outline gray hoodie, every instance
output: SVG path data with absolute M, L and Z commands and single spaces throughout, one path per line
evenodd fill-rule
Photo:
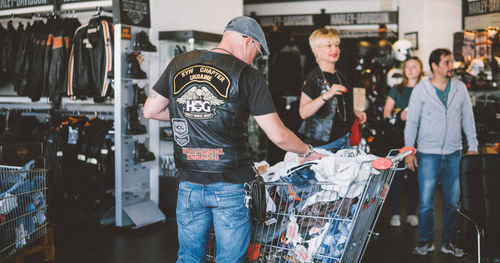
M 407 118 L 405 130 L 405 146 L 417 146 L 417 151 L 428 154 L 449 154 L 462 149 L 462 128 L 467 138 L 468 147 L 470 151 L 477 151 L 478 144 L 473 113 L 470 99 L 466 87 L 464 83 L 455 78 L 451 78 L 451 85 L 448 97 L 447 106 L 446 108 L 436 94 L 436 89 L 430 82 L 429 78 L 423 78 L 413 90 L 409 102 Z

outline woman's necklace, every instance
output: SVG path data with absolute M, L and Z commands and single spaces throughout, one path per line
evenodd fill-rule
M 340 112 L 339 107 L 337 102 L 336 105 L 336 110 L 337 112 L 341 117 L 344 122 L 346 122 L 346 117 L 347 113 L 346 112 L 345 101 L 344 96 L 341 96 L 342 99 L 343 109 L 344 114 L 342 115 Z M 328 84 L 328 81 L 327 81 L 325 76 L 323 72 L 320 67 L 320 71 L 322 75 L 323 79 L 323 85 Z M 336 70 L 334 71 L 334 75 L 336 75 L 339 83 L 339 85 L 343 85 L 341 80 Z M 336 99 L 336 97 L 333 98 Z
M 213 48 L 212 50 L 216 50 L 216 49 L 224 51 L 233 56 L 234 56 L 231 52 L 223 48 L 215 47 L 217 48 Z

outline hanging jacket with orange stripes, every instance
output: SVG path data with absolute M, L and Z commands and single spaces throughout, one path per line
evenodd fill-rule
M 68 66 L 67 89 L 67 95 L 74 99 L 85 99 L 92 96 L 96 102 L 102 102 L 108 97 L 112 96 L 111 80 L 113 73 L 113 29 L 112 18 L 108 17 L 95 17 L 90 20 L 88 24 L 82 26 L 76 30 L 73 45 L 70 56 Z

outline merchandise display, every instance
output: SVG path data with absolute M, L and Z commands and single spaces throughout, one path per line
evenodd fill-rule
M 139 85 L 135 84 L 132 86 L 133 90 L 133 105 L 136 105 L 143 106 L 147 98 L 146 91 L 145 93 L 144 87 L 139 87 Z
M 156 46 L 155 46 L 151 43 L 147 34 L 144 30 L 136 34 L 136 39 L 134 43 L 134 46 L 135 50 L 140 51 L 152 52 L 156 52 L 157 50 Z
M 500 69 L 499 65 L 500 61 L 500 35 L 498 27 L 488 27 L 488 28 L 475 31 L 456 32 L 454 35 L 454 42 L 453 49 L 456 61 L 461 62 L 456 65 L 457 75 L 467 86 L 472 91 L 496 90 L 500 90 Z
M 7 30 L 0 26 L 0 34 L 2 41 L 0 48 L 0 85 L 4 85 L 10 82 L 14 85 L 15 92 L 20 96 L 28 96 L 33 101 L 39 101 L 41 96 L 49 97 L 52 102 L 56 104 L 60 102 L 62 96 L 66 93 L 67 85 L 68 60 L 71 52 L 75 30 L 81 25 L 77 18 L 64 18 L 57 16 L 48 16 L 45 21 L 41 18 L 36 18 L 32 21 L 28 22 L 25 27 L 21 22 L 15 30 L 12 21 L 8 21 Z
M 134 161 L 135 163 L 152 161 L 155 160 L 155 156 L 152 152 L 148 151 L 148 150 L 144 144 L 145 143 L 140 143 L 136 141 L 135 143 L 134 141 Z
M 140 134 L 146 134 L 147 132 L 146 126 L 140 123 L 139 115 L 138 110 L 139 112 L 139 106 L 137 105 L 133 105 L 131 106 L 130 106 L 125 109 L 126 113 L 127 124 L 126 125 L 126 130 L 125 130 L 127 134 L 131 134 L 135 135 Z
M 332 13 L 304 14 L 277 0 L 271 6 L 288 6 L 260 12 L 265 1 L 244 1 L 239 12 L 256 19 L 264 32 L 267 54 L 250 64 L 261 73 L 234 81 L 206 69 L 175 82 L 166 84 L 181 88 L 171 94 L 186 92 L 168 113 L 194 117 L 192 122 L 153 120 L 148 113 L 148 96 L 155 97 L 153 87 L 173 57 L 197 50 L 201 60 L 204 51 L 225 50 L 225 56 L 239 57 L 218 46 L 223 36 L 199 23 L 219 23 L 218 19 L 168 25 L 158 24 L 164 9 L 150 10 L 152 6 L 165 8 L 163 1 L 95 1 L 57 0 L 48 4 L 9 8 L 0 0 L 0 180 L 0 261 L 12 256 L 45 235 L 47 226 L 56 224 L 58 215 L 71 211 L 96 220 L 98 225 L 137 229 L 160 222 L 178 224 L 175 217 L 180 174 L 186 171 L 179 159 L 209 158 L 197 152 L 210 151 L 200 127 L 227 114 L 249 120 L 232 132 L 245 140 L 223 142 L 216 150 L 222 153 L 199 166 L 210 165 L 209 174 L 228 174 L 214 172 L 218 166 L 229 165 L 223 161 L 235 146 L 235 156 L 245 153 L 245 164 L 237 163 L 238 169 L 248 163 L 256 165 L 257 180 L 247 182 L 245 199 L 253 225 L 247 259 L 251 262 L 347 262 L 363 259 L 378 219 L 392 235 L 400 235 L 396 227 L 417 235 L 422 217 L 411 209 L 412 205 L 402 202 L 401 212 L 379 216 L 386 200 L 392 208 L 392 191 L 400 186 L 399 196 L 418 190 L 418 170 L 409 173 L 409 166 L 394 149 L 403 148 L 410 99 L 418 84 L 431 79 L 437 73 L 429 71 L 429 52 L 435 48 L 451 48 L 453 59 L 448 78 L 462 83 L 471 101 L 479 155 L 500 155 L 500 28 L 498 24 L 485 24 L 482 16 L 495 17 L 500 14 L 496 9 L 484 14 L 458 14 L 462 22 L 441 34 L 405 17 L 412 12 L 400 9 L 409 5 L 398 1 L 368 5 L 354 13 L 348 5 L 333 5 Z M 311 148 L 344 138 L 349 142 L 346 150 L 331 149 L 323 159 L 298 164 L 298 156 L 280 149 L 263 131 L 262 115 L 250 111 L 253 100 L 274 108 L 283 124 Z M 447 113 L 433 128 L 447 125 L 439 135 L 449 141 L 452 136 L 461 136 L 461 159 L 469 149 L 464 134 L 449 126 L 452 101 L 449 82 L 448 91 L 426 82 L 429 94 L 435 91 L 441 102 L 431 108 L 424 97 L 419 117 L 434 115 L 439 109 Z M 338 48 L 338 52 L 326 51 L 324 56 L 336 61 L 333 73 L 315 69 L 319 60 L 309 44 L 311 32 L 321 27 L 338 30 L 338 42 L 321 43 L 321 47 Z M 475 237 L 443 245 L 435 241 L 418 244 L 419 240 L 410 240 L 408 254 L 427 255 L 431 252 L 457 255 L 467 246 L 477 253 Z M 423 73 L 415 84 L 409 85 L 404 65 L 418 56 Z M 224 95 L 212 82 L 228 81 L 236 101 L 219 106 L 223 113 L 213 109 Z M 309 105 L 300 96 L 308 95 L 309 73 L 316 78 L 321 98 Z M 215 262 L 217 241 L 211 233 L 205 261 Z M 263 103 L 265 96 L 255 96 L 242 83 L 250 83 L 272 97 L 272 103 Z M 23 167 L 22 169 L 45 169 L 40 174 L 5 172 L 3 166 Z M 394 94 L 408 99 L 407 105 L 384 109 Z M 247 69 L 247 64 L 232 63 L 222 70 L 229 75 Z M 347 93 L 323 97 L 334 86 L 346 87 Z M 474 236 L 472 225 L 466 225 L 456 239 Z M 387 156 L 389 168 L 374 167 L 381 156 Z M 257 40 L 250 48 L 262 54 L 263 46 Z M 352 113 L 367 114 L 362 123 Z M 304 104 L 307 112 L 314 108 L 313 115 L 301 115 Z M 321 139 L 314 142 L 306 138 L 319 134 Z M 316 1 L 307 8 L 316 8 L 322 1 Z M 192 30 L 183 30 L 187 25 L 198 25 Z M 384 10 L 370 12 L 372 5 Z M 193 67 L 190 60 L 183 68 Z M 204 176 L 193 172 L 192 178 Z
M 147 78 L 147 74 L 141 69 L 140 64 L 142 63 L 143 59 L 143 58 L 140 52 L 132 52 L 134 53 L 127 54 L 126 57 L 127 67 L 127 71 L 125 76 L 126 78 L 139 79 L 145 79 Z

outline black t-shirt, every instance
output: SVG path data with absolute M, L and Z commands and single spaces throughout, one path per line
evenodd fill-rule
M 247 66 L 241 73 L 239 81 L 239 100 L 243 107 L 247 108 L 252 116 L 258 116 L 276 112 L 271 95 L 263 75 L 253 67 Z M 189 181 L 197 183 L 204 184 L 219 182 L 238 183 L 242 183 L 251 179 L 254 174 L 253 168 L 249 165 L 241 168 L 223 173 L 203 173 L 186 170 L 179 170 L 178 174 L 180 181 Z M 168 73 L 171 69 L 170 64 L 165 71 L 153 87 L 154 90 L 165 98 L 169 98 L 169 86 Z M 222 56 L 229 56 L 231 55 L 213 52 Z
M 341 95 L 335 95 L 338 98 L 337 111 L 334 118 L 330 137 L 330 141 L 333 141 L 349 133 L 354 120 L 353 100 L 353 96 L 352 94 L 353 90 L 350 84 L 341 73 L 337 71 L 333 74 L 328 72 L 323 72 L 322 76 L 319 66 L 307 75 L 306 79 L 302 87 L 303 92 L 312 99 L 314 99 L 321 96 L 322 92 L 321 88 L 324 80 L 323 74 L 330 87 L 333 84 L 340 84 L 344 86 L 348 89 L 348 92 Z M 326 104 L 318 110 L 317 114 L 322 114 L 329 109 Z

